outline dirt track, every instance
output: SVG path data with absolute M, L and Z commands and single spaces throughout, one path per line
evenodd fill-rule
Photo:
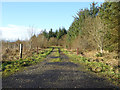
M 50 62 L 53 58 L 57 58 L 52 55 L 52 53 L 46 58 L 44 62 L 38 64 L 33 66 L 27 67 L 27 70 L 23 71 L 24 72 L 19 72 L 11 76 L 1 79 L 3 80 L 2 82 L 3 88 L 112 88 L 117 87 L 107 82 L 104 78 L 100 78 L 94 75 L 95 74 L 90 74 L 90 73 L 86 71 L 82 65 L 79 65 L 69 62 L 69 58 L 61 52 L 61 54 L 62 62 Z M 55 52 L 54 49 L 53 52 Z

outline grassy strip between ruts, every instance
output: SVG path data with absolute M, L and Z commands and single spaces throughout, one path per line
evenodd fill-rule
M 53 49 L 54 48 L 48 48 L 50 49 L 45 49 L 39 52 L 39 54 L 35 53 L 34 52 L 33 56 L 30 57 L 25 59 L 21 59 L 14 61 L 7 61 L 3 63 L 2 64 L 2 73 L 3 77 L 9 76 L 10 75 L 14 73 L 19 71 L 20 70 L 21 70 L 25 67 L 35 64 L 37 64 L 39 62 L 43 61 L 46 56 L 50 54 Z
M 53 54 L 53 56 L 56 58 L 51 58 L 53 59 L 49 62 L 61 62 L 60 54 L 59 49 L 60 48 L 55 48 Z
M 97 62 L 90 62 L 90 58 L 85 58 L 85 57 L 73 54 L 70 53 L 72 52 L 62 49 L 63 53 L 64 53 L 70 57 L 71 58 L 70 61 L 74 63 L 77 63 L 85 65 L 88 70 L 93 72 L 97 73 L 97 75 L 104 77 L 105 77 L 109 80 L 116 85 L 120 86 L 120 78 L 119 80 L 120 74 L 118 70 L 118 73 L 114 73 L 116 72 L 114 71 L 116 67 L 113 67 L 109 65 L 103 64 L 105 63 Z

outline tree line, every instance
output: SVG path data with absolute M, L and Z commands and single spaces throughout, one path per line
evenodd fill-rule
M 44 30 L 40 33 L 38 35 L 32 34 L 31 33 L 31 37 L 29 41 L 18 41 L 25 43 L 25 44 L 27 48 L 30 44 L 30 48 L 36 48 L 36 46 L 40 46 L 38 47 L 43 48 L 51 46 L 62 46 L 69 49 L 74 49 L 79 48 L 79 50 L 83 51 L 96 49 L 100 51 L 102 54 L 103 50 L 106 50 L 110 52 L 114 51 L 118 51 L 118 49 L 120 41 L 120 35 L 119 37 L 120 32 L 119 27 L 120 29 L 120 2 L 105 2 L 100 6 L 96 5 L 98 4 L 94 2 L 90 4 L 90 9 L 83 9 L 79 10 L 76 14 L 77 15 L 72 17 L 74 17 L 74 20 L 70 26 L 68 30 L 67 30 L 64 28 L 60 28 L 57 30 L 53 32 L 53 29 L 50 29 L 48 33 L 46 30 Z M 33 30 L 33 27 L 29 29 Z
M 67 40 L 68 42 L 67 47 L 70 48 L 74 48 L 78 47 L 82 50 L 91 49 L 98 49 L 102 54 L 103 50 L 113 51 L 118 50 L 118 46 L 120 38 L 119 34 L 120 22 L 120 12 L 119 14 L 120 8 L 120 2 L 105 2 L 99 7 L 98 8 L 97 3 L 93 2 L 90 6 L 90 10 L 88 9 L 81 9 L 78 13 L 77 11 L 77 16 L 74 17 L 74 20 L 69 29 L 67 35 Z M 77 44 L 77 45 L 74 44 L 78 43 Z

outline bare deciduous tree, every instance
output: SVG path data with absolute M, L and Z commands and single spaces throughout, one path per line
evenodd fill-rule
M 104 38 L 105 34 L 106 36 L 107 31 L 106 27 L 108 26 L 105 26 L 104 22 L 99 18 L 101 17 L 95 17 L 97 18 L 92 19 L 94 18 L 90 18 L 84 22 L 86 22 L 86 27 L 89 27 L 88 30 L 89 35 L 93 36 L 91 37 L 93 41 L 94 40 L 96 44 L 99 48 L 101 53 L 103 53 L 103 48 L 105 39 Z
M 29 39 L 30 49 L 32 49 L 32 41 L 31 37 L 35 34 L 35 28 L 33 24 L 32 26 L 28 26 L 30 27 L 26 30 L 28 30 L 28 33 L 30 40 Z

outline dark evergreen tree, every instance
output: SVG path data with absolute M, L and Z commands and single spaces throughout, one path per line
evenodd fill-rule
M 91 4 L 90 5 L 90 14 L 93 18 L 94 17 L 98 14 L 99 10 L 98 6 L 95 6 L 98 4 L 94 2 Z

